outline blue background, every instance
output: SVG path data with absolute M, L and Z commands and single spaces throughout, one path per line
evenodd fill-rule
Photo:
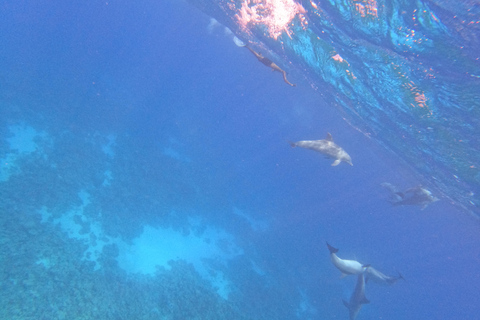
M 238 292 L 231 302 L 245 318 L 264 319 L 271 317 L 290 319 L 296 314 L 300 319 L 347 319 L 347 312 L 340 300 L 349 298 L 355 278 L 339 279 L 339 272 L 331 265 L 325 241 L 339 248 L 339 256 L 368 263 L 385 273 L 395 275 L 399 270 L 406 280 L 389 287 L 368 285 L 366 294 L 371 303 L 363 307 L 358 319 L 477 319 L 480 304 L 478 267 L 480 256 L 478 219 L 456 206 L 446 197 L 422 210 L 416 207 L 392 207 L 385 199 L 389 196 L 379 185 L 386 181 L 406 188 L 425 182 L 411 164 L 348 124 L 340 113 L 296 71 L 288 77 L 297 87 L 284 85 L 281 75 L 261 65 L 248 50 L 235 46 L 221 26 L 207 31 L 210 18 L 191 5 L 178 1 L 137 2 L 53 1 L 46 4 L 35 1 L 4 1 L 0 6 L 0 93 L 1 135 L 7 138 L 9 125 L 24 122 L 46 132 L 62 144 L 46 150 L 49 161 L 24 160 L 22 168 L 48 168 L 43 163 L 55 162 L 58 173 L 46 174 L 43 181 L 26 169 L 2 184 L 2 226 L 17 225 L 11 214 L 28 215 L 43 204 L 61 210 L 76 201 L 78 189 L 98 190 L 96 204 L 108 218 L 100 220 L 109 235 L 130 239 L 139 235 L 145 224 L 183 225 L 190 213 L 171 218 L 160 209 L 192 212 L 203 217 L 204 224 L 220 227 L 233 234 L 244 251 L 243 258 L 231 262 L 225 271 Z M 100 180 L 95 174 L 105 160 L 85 147 L 97 135 L 117 134 L 116 160 L 108 164 L 120 178 L 110 191 L 98 191 Z M 310 151 L 290 148 L 287 141 L 323 139 L 327 132 L 351 155 L 354 165 L 329 166 L 332 161 Z M 2 257 L 2 297 L 22 289 L 9 287 L 10 261 L 26 259 L 20 248 Z M 35 312 L 32 305 L 15 304 L 24 314 L 12 311 L 3 297 L 0 304 L 3 315 L 13 319 L 28 319 Z M 254 230 L 231 211 L 235 206 L 259 221 L 268 221 L 268 228 L 262 231 Z M 35 233 L 16 241 L 8 234 L 1 239 L 17 248 L 35 241 Z M 120 310 L 142 308 L 141 301 L 113 299 L 111 304 L 122 303 Z M 310 311 L 295 313 L 302 293 L 309 298 Z M 252 273 L 247 261 L 254 259 L 266 273 L 262 276 Z M 161 153 L 166 144 L 172 147 L 182 156 L 176 160 Z M 117 280 L 127 286 L 141 286 L 142 278 L 126 281 L 120 274 Z M 85 266 L 81 271 L 89 280 L 96 271 Z M 41 245 L 56 248 L 63 246 L 46 240 Z M 48 295 L 40 295 L 36 300 L 48 305 Z M 188 300 L 182 292 L 172 303 Z M 53 288 L 50 293 L 61 295 L 65 288 Z M 192 312 L 200 319 L 210 319 L 199 311 Z M 7 143 L 2 140 L 2 156 L 7 152 Z M 110 270 L 96 276 L 108 279 Z M 44 194 L 35 198 L 17 195 Z M 78 297 L 89 289 L 78 289 Z M 28 273 L 27 263 L 19 266 Z M 76 260 L 73 252 L 67 262 Z M 79 302 L 73 298 L 66 305 Z

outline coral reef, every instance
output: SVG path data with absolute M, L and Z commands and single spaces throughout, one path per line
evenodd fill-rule
M 140 141 L 118 138 L 114 145 L 109 144 L 109 136 L 61 129 L 48 131 L 49 143 L 39 143 L 38 149 L 18 159 L 16 164 L 21 170 L 16 171 L 0 184 L 0 245 L 0 319 L 179 319 L 291 319 L 286 301 L 286 294 L 290 289 L 277 284 L 264 286 L 264 278 L 250 271 L 251 266 L 244 270 L 244 259 L 240 257 L 231 261 L 228 266 L 213 259 L 205 262 L 214 278 L 221 279 L 224 275 L 234 282 L 228 299 L 218 294 L 218 288 L 203 277 L 193 265 L 183 260 L 170 260 L 169 269 L 159 268 L 154 275 L 131 274 L 119 267 L 117 260 L 119 249 L 110 239 L 118 238 L 128 242 L 140 233 L 146 224 L 172 228 L 188 235 L 191 231 L 198 237 L 207 230 L 204 224 L 188 220 L 195 211 L 178 209 L 196 204 L 200 196 L 189 176 L 193 170 L 177 167 L 185 165 L 160 153 L 150 152 L 147 158 L 134 151 Z M 231 244 L 211 239 L 222 250 L 231 250 Z M 123 148 L 105 152 L 101 146 L 109 145 L 111 149 L 121 143 Z M 168 169 L 157 173 L 158 162 Z M 109 184 L 104 184 L 107 169 L 110 173 Z M 2 155 L 10 151 L 3 143 Z M 64 227 L 63 222 L 71 224 L 70 229 Z M 250 283 L 249 279 L 256 279 L 255 283 Z M 98 233 L 98 224 L 103 231 Z M 75 228 L 76 237 L 71 234 Z

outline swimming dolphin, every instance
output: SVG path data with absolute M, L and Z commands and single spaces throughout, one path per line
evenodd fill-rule
M 360 273 L 357 278 L 357 282 L 353 292 L 350 298 L 349 302 L 343 300 L 344 305 L 348 308 L 349 312 L 349 316 L 350 320 L 355 320 L 363 304 L 367 304 L 370 302 L 365 296 L 365 277 L 364 273 Z
M 283 76 L 284 82 L 291 86 L 296 86 L 296 84 L 293 84 L 288 81 L 286 76 L 286 72 L 273 62 L 269 59 L 265 57 L 261 54 L 257 52 L 252 49 L 246 44 L 236 37 L 234 36 L 233 40 L 237 46 L 241 47 L 245 47 L 262 63 L 268 67 L 272 68 L 273 71 L 277 71 L 283 74 Z
M 331 260 L 335 267 L 341 271 L 343 277 L 354 274 L 360 274 L 365 272 L 369 265 L 363 265 L 357 261 L 353 260 L 346 260 L 339 258 L 336 254 L 339 250 L 326 243 L 328 248 L 330 252 L 330 256 Z
M 300 147 L 313 150 L 321 153 L 325 155 L 330 158 L 336 159 L 332 164 L 332 166 L 337 166 L 342 161 L 347 163 L 353 166 L 351 158 L 347 152 L 333 142 L 333 139 L 330 133 L 327 133 L 326 139 L 322 140 L 303 141 L 293 142 L 289 142 L 292 147 Z
M 400 279 L 404 279 L 402 275 L 400 273 L 395 277 L 386 275 L 370 266 L 369 265 L 366 269 L 365 281 L 366 283 L 370 282 L 374 282 L 378 284 L 387 285 L 392 285 L 398 281 Z
M 432 192 L 425 188 L 420 185 L 406 190 L 402 192 L 397 189 L 396 187 L 389 183 L 386 182 L 381 184 L 381 186 L 389 190 L 391 195 L 390 201 L 393 206 L 414 205 L 420 206 L 422 210 L 426 208 L 429 204 L 435 202 L 439 200 L 437 197 L 433 196 Z

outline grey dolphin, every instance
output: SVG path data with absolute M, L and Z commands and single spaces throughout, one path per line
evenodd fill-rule
M 343 300 L 344 305 L 348 308 L 349 312 L 349 316 L 350 320 L 355 320 L 363 304 L 367 304 L 370 302 L 365 296 L 365 278 L 364 273 L 358 274 L 356 285 L 352 294 L 350 298 L 349 302 Z
M 353 260 L 348 260 L 342 259 L 337 256 L 338 249 L 337 249 L 326 243 L 328 248 L 330 252 L 330 256 L 331 260 L 335 267 L 341 271 L 343 277 L 348 275 L 364 273 L 369 266 L 370 265 L 363 265 L 357 261 Z
M 397 206 L 412 205 L 420 206 L 422 210 L 426 208 L 429 204 L 440 200 L 432 194 L 432 192 L 425 188 L 420 185 L 415 187 L 410 188 L 404 191 L 400 191 L 393 185 L 389 183 L 385 182 L 380 185 L 390 191 L 390 201 L 393 206 Z
M 334 140 L 329 132 L 326 137 L 324 140 L 297 141 L 299 142 L 289 142 L 292 147 L 300 147 L 313 150 L 321 153 L 327 156 L 327 157 L 335 159 L 331 166 L 337 166 L 342 161 L 347 163 L 353 166 L 351 158 L 346 151 L 332 141 Z
M 371 281 L 377 283 L 377 284 L 388 285 L 392 285 L 398 281 L 399 279 L 403 279 L 404 280 L 403 276 L 399 273 L 396 277 L 386 275 L 370 266 L 369 265 L 366 269 L 366 273 L 365 280 L 367 283 Z

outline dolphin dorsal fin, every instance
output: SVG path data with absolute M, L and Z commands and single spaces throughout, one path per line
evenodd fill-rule
M 328 132 L 325 140 L 333 142 L 333 139 L 331 134 L 329 133 Z

